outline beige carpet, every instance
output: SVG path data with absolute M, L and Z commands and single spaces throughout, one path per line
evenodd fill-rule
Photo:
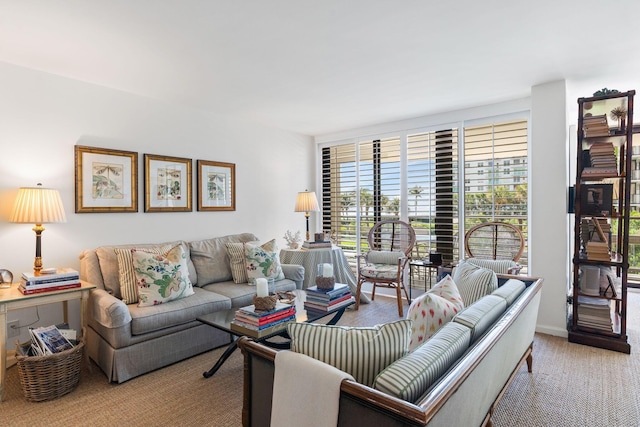
M 211 379 L 204 379 L 202 375 L 217 359 L 224 349 L 217 349 L 118 385 L 107 383 L 106 378 L 94 364 L 91 372 L 84 366 L 80 384 L 72 393 L 50 402 L 30 403 L 23 398 L 16 367 L 9 368 L 4 402 L 0 406 L 0 426 L 66 426 L 73 425 L 96 426 L 158 426 L 162 425 L 241 426 L 242 382 L 242 356 L 238 350 Z M 536 335 L 534 351 L 534 373 L 529 375 L 523 367 L 501 402 L 493 418 L 496 426 L 636 426 L 640 417 L 638 402 L 640 391 L 640 362 L 637 355 L 640 343 L 640 294 L 630 294 L 631 306 L 629 320 L 632 354 L 628 355 L 568 343 L 565 339 L 543 335 Z M 362 306 L 359 312 L 347 312 L 340 323 L 352 325 L 372 325 L 398 318 L 394 299 L 379 298 L 372 304 Z

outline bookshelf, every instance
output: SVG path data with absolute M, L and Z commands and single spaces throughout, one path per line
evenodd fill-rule
M 626 324 L 627 300 L 627 278 L 629 266 L 629 231 L 633 121 L 633 104 L 635 91 L 578 99 L 577 173 L 575 191 L 575 225 L 572 282 L 569 287 L 567 324 L 569 341 L 625 353 L 630 353 Z

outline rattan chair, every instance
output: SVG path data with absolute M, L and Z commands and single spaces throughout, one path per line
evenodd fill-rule
M 409 304 L 410 300 L 405 284 L 405 273 L 408 269 L 408 264 L 416 239 L 415 230 L 408 224 L 398 220 L 385 220 L 377 223 L 371 228 L 368 234 L 369 250 L 367 254 L 358 256 L 358 279 L 356 297 L 356 311 L 359 307 L 361 290 L 363 283 L 368 282 L 373 284 L 371 297 L 374 301 L 376 287 L 392 288 L 396 290 L 399 316 L 403 316 L 402 298 L 401 291 L 403 289 Z
M 524 250 L 524 238 L 520 229 L 512 224 L 500 222 L 487 222 L 475 226 L 468 230 L 465 236 L 465 251 L 468 257 L 472 258 L 502 260 L 511 260 L 517 263 Z

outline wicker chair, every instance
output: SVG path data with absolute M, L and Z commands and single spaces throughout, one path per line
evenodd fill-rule
M 468 257 L 472 258 L 502 260 L 511 260 L 517 263 L 524 250 L 524 238 L 520 229 L 511 224 L 500 222 L 487 222 L 472 227 L 465 235 L 465 251 Z
M 401 291 L 403 289 L 409 304 L 410 298 L 404 285 L 407 268 L 416 239 L 415 230 L 408 224 L 398 220 L 386 220 L 376 223 L 370 230 L 368 234 L 369 252 L 365 255 L 358 255 L 357 260 L 358 279 L 356 297 L 356 311 L 359 307 L 361 290 L 363 282 L 369 282 L 373 284 L 371 297 L 374 301 L 376 287 L 392 288 L 396 290 L 399 316 L 403 316 L 402 298 Z

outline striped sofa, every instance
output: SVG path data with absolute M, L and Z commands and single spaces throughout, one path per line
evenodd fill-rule
M 489 424 L 493 408 L 521 364 L 526 360 L 530 373 L 532 360 L 531 353 L 542 284 L 542 278 L 500 275 L 498 279 L 498 289 L 479 299 L 456 316 L 424 343 L 380 372 L 370 386 L 357 381 L 343 380 L 341 387 L 338 425 L 415 426 L 476 426 Z M 240 345 L 245 357 L 243 424 L 247 426 L 269 426 L 271 406 L 274 350 L 247 339 L 241 339 Z M 318 390 L 318 395 L 322 396 L 322 390 Z

